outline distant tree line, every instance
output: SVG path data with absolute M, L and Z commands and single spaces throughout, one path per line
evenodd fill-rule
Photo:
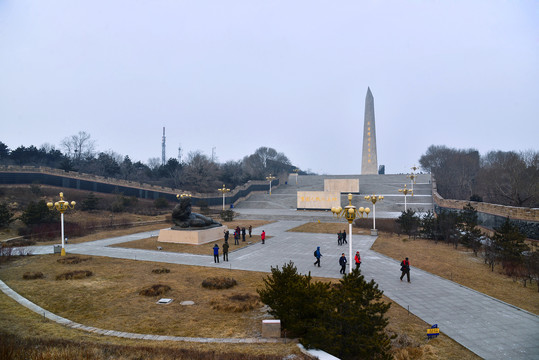
M 483 201 L 496 204 L 521 207 L 539 207 L 539 151 L 533 151 L 518 152 L 491 151 L 482 157 L 476 149 L 468 149 L 464 150 L 432 145 L 419 160 L 422 169 L 433 174 L 436 181 L 438 193 L 444 198 L 477 201 Z
M 245 156 L 242 160 L 219 163 L 199 151 L 190 152 L 183 161 L 170 157 L 166 163 L 162 164 L 159 158 L 150 158 L 146 164 L 139 161 L 134 162 L 127 156 L 123 156 L 112 151 L 100 152 L 95 151 L 95 143 L 88 133 L 82 131 L 77 134 L 66 138 L 61 142 L 62 151 L 49 144 L 45 144 L 38 148 L 32 145 L 28 147 L 22 146 L 12 150 L 4 143 L 0 141 L 0 165 L 21 165 L 44 166 L 61 169 L 67 171 L 74 171 L 108 177 L 141 182 L 199 192 L 214 192 L 225 183 L 228 188 L 233 188 L 250 180 L 263 180 L 270 174 L 277 175 L 290 172 L 295 168 L 285 154 L 268 147 L 260 147 L 253 154 Z
M 478 213 L 469 202 L 462 211 L 453 211 L 443 210 L 436 216 L 430 211 L 420 216 L 414 211 L 410 209 L 402 213 L 396 221 L 401 231 L 411 237 L 419 237 L 432 240 L 436 242 L 441 241 L 453 245 L 455 249 L 462 245 L 472 250 L 475 256 L 481 256 L 492 272 L 497 264 L 501 266 L 506 275 L 511 276 L 516 280 L 520 279 L 525 287 L 528 282 L 534 281 L 539 282 L 539 252 L 533 250 L 526 242 L 526 237 L 508 217 L 503 224 L 495 229 L 494 235 L 490 236 L 483 234 L 479 227 Z

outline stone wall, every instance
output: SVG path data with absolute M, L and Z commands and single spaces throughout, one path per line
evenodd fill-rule
M 359 183 L 359 179 L 324 179 L 324 191 L 331 192 L 331 191 L 335 192 L 348 193 L 359 193 L 360 184 Z
M 438 194 L 434 178 L 433 180 L 433 196 L 435 213 L 439 213 L 443 210 L 458 211 L 463 209 L 468 203 L 478 211 L 478 218 L 482 226 L 488 229 L 492 230 L 502 225 L 506 218 L 508 218 L 515 223 L 524 234 L 530 239 L 539 240 L 539 208 L 530 208 L 507 206 L 489 203 L 461 200 L 445 199 Z

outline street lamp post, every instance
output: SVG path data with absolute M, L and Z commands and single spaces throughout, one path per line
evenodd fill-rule
M 406 203 L 407 194 L 411 194 L 412 197 L 413 195 L 413 190 L 407 188 L 407 185 L 405 184 L 403 189 L 399 189 L 398 191 L 404 194 L 405 198 L 405 213 L 407 210 L 407 201 Z
M 74 209 L 76 204 L 75 200 L 70 203 L 64 200 L 63 196 L 63 192 L 59 192 L 60 200 L 54 203 L 48 201 L 47 205 L 50 210 L 55 209 L 60 212 L 61 216 L 61 239 L 62 241 L 61 256 L 66 256 L 65 248 L 64 225 L 64 212 L 69 209 Z
M 272 181 L 276 179 L 277 178 L 271 175 L 273 174 L 270 174 L 270 175 L 266 177 L 266 180 L 270 181 L 269 182 L 269 194 L 271 197 L 271 189 Z
M 298 183 L 298 174 L 300 170 L 299 168 L 296 168 L 292 171 L 295 172 L 296 176 L 296 186 Z
M 376 202 L 383 200 L 384 198 L 383 196 L 379 195 L 378 196 L 373 194 L 374 195 L 369 195 L 364 197 L 364 199 L 370 201 L 373 205 L 373 228 L 371 231 L 371 235 L 373 236 L 377 236 L 378 234 L 375 223 L 376 213 L 375 208 L 376 210 Z
M 413 188 L 416 181 L 417 175 L 413 173 L 412 173 L 409 175 L 406 176 L 410 179 L 411 185 L 411 189 L 413 192 Z
M 226 188 L 224 183 L 223 186 L 223 187 L 218 189 L 218 191 L 222 193 L 223 197 L 223 212 L 225 209 L 225 194 L 228 192 L 230 192 L 230 189 Z
M 360 217 L 362 218 L 364 213 L 368 216 L 370 209 L 361 207 L 358 209 L 352 205 L 352 194 L 349 192 L 348 197 L 349 205 L 344 208 L 340 207 L 332 207 L 331 210 L 334 215 L 340 217 L 344 217 L 348 221 L 349 225 L 349 257 L 348 262 L 350 265 L 349 272 L 352 272 L 352 237 L 352 224 L 355 219 Z

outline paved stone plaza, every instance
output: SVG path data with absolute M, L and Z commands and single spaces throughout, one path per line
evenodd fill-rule
M 450 281 L 412 267 L 410 283 L 399 281 L 400 271 L 399 262 L 369 250 L 376 237 L 354 235 L 352 239 L 354 252 L 358 249 L 362 255 L 361 271 L 367 280 L 374 279 L 387 296 L 429 324 L 438 324 L 441 331 L 483 358 L 490 359 L 539 359 L 539 317 L 526 311 Z M 255 195 L 236 208 L 242 218 L 275 220 L 275 222 L 253 230 L 253 234 L 260 234 L 263 228 L 270 237 L 264 245 L 257 243 L 229 253 L 230 262 L 215 264 L 212 256 L 171 253 L 155 251 L 110 247 L 110 245 L 158 235 L 158 231 L 149 232 L 79 244 L 70 244 L 66 246 L 67 253 L 192 265 L 269 272 L 271 266 L 280 266 L 292 260 L 302 274 L 310 272 L 314 276 L 340 278 L 338 258 L 343 251 L 348 258 L 348 246 L 337 247 L 335 234 L 318 234 L 298 233 L 287 231 L 309 221 L 335 221 L 328 212 L 303 212 L 294 210 L 289 199 L 295 190 L 295 176 L 291 176 L 289 183 L 274 190 L 272 195 L 266 194 Z M 377 209 L 377 215 L 398 213 L 398 207 L 403 206 L 398 198 Z M 317 246 L 321 246 L 322 258 L 320 268 L 313 266 L 313 252 Z M 34 254 L 52 253 L 52 246 L 32 248 Z M 386 179 L 387 183 L 380 184 L 389 190 L 398 185 L 398 179 Z M 317 180 L 313 178 L 308 185 L 314 187 Z M 413 254 L 402 254 L 411 257 L 413 266 Z M 343 221 L 343 230 L 348 226 Z M 381 193 L 387 199 L 389 194 Z

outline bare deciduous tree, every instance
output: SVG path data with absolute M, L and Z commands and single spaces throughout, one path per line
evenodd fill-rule
M 66 155 L 78 161 L 82 159 L 92 158 L 94 155 L 95 145 L 95 141 L 91 139 L 91 135 L 83 131 L 79 131 L 78 134 L 67 137 L 62 140 L 61 145 L 64 149 Z

